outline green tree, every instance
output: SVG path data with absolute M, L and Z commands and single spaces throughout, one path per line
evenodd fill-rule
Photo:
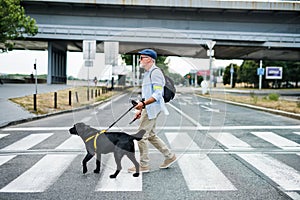
M 257 73 L 257 68 L 259 67 L 259 63 L 255 61 L 251 60 L 245 60 L 240 67 L 239 75 L 240 79 L 240 82 L 248 83 L 250 84 L 254 84 L 255 87 L 258 87 L 259 79 Z
M 229 84 L 230 84 L 230 80 L 231 76 L 230 71 L 231 65 L 232 65 L 234 69 L 233 78 L 233 83 L 232 88 L 234 88 L 236 83 L 239 82 L 238 78 L 239 70 L 239 66 L 235 64 L 229 64 L 225 69 L 223 77 L 223 83 L 224 85 Z
M 0 0 L 0 31 L 1 29 L 0 36 L 0 44 L 2 44 L 0 48 L 0 52 L 5 52 L 12 49 L 14 45 L 15 44 L 11 41 L 15 39 L 23 39 L 25 34 L 32 36 L 36 35 L 38 31 L 35 20 L 30 17 L 25 15 L 25 11 L 24 9 L 20 4 L 20 0 Z

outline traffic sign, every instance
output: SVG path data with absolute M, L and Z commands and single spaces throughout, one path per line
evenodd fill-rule
M 257 75 L 264 75 L 264 68 L 257 68 Z
M 84 40 L 83 43 L 83 59 L 86 60 L 93 60 L 95 59 L 96 49 L 96 40 Z

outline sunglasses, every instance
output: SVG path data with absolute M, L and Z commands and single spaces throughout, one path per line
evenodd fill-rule
M 145 58 L 150 58 L 146 56 L 140 56 L 140 60 L 143 60 Z

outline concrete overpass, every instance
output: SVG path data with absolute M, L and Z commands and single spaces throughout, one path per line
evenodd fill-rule
M 82 51 L 82 39 L 97 39 L 97 52 L 104 52 L 103 41 L 119 41 L 119 53 L 135 53 L 139 50 L 146 47 L 154 48 L 162 55 L 175 55 L 202 58 L 207 58 L 205 41 L 214 39 L 217 43 L 214 48 L 215 52 L 215 58 L 220 59 L 291 60 L 300 61 L 300 1 L 257 1 L 181 0 L 109 0 L 23 0 L 22 4 L 25 8 L 27 14 L 36 19 L 40 31 L 35 37 L 29 37 L 25 41 L 17 41 L 16 49 L 47 49 L 51 58 L 51 51 L 55 54 L 58 60 L 51 59 L 49 65 L 60 62 L 59 68 L 64 66 L 66 51 Z

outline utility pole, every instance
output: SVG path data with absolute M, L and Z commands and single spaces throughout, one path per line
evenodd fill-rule
M 217 41 L 208 40 L 210 41 L 206 41 L 206 45 L 208 46 L 209 50 L 207 50 L 207 55 L 208 55 L 210 60 L 209 65 L 210 74 L 209 87 L 210 92 L 211 92 L 212 86 L 213 76 L 212 61 L 212 56 L 214 56 L 214 52 L 213 47 L 215 46 L 216 42 Z

